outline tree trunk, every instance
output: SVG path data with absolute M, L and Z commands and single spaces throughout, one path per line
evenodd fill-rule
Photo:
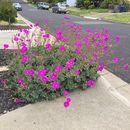
M 11 27 L 10 16 L 9 18 L 9 22 L 8 20 L 9 26 L 9 30 Z

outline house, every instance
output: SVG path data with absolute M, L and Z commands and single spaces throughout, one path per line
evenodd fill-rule
M 66 0 L 67 5 L 72 6 L 76 6 L 76 4 L 77 0 Z

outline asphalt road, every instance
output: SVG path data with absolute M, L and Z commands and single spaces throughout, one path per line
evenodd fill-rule
M 112 60 L 112 57 L 116 57 L 115 56 L 120 58 L 120 62 L 117 64 L 116 65 L 114 64 L 107 65 L 107 69 L 115 74 L 119 77 L 128 82 L 129 84 L 130 82 L 130 68 L 128 71 L 124 71 L 121 67 L 125 64 L 129 64 L 130 66 L 130 25 L 124 24 L 115 23 L 107 22 L 103 21 L 86 19 L 81 17 L 65 14 L 70 18 L 71 23 L 82 25 L 83 29 L 89 28 L 97 30 L 100 30 L 104 28 L 108 28 L 111 35 L 112 36 L 114 37 L 118 35 L 121 37 L 121 44 L 117 47 L 119 48 L 113 48 L 114 53 L 115 54 L 111 55 L 110 59 L 106 59 L 108 60 Z M 20 2 L 22 6 L 23 10 L 22 12 L 19 12 L 22 16 L 34 23 L 39 23 L 42 28 L 43 22 L 43 20 L 46 20 L 50 22 L 53 22 L 53 24 L 50 23 L 50 26 L 54 28 L 56 28 L 60 26 L 64 18 L 62 17 L 66 15 L 60 14 L 55 14 L 45 10 L 39 10 L 36 8 L 23 2 L 21 1 L 23 0 L 11 0 L 14 2 Z M 120 69 L 116 69 L 114 68 L 119 68 L 120 66 Z

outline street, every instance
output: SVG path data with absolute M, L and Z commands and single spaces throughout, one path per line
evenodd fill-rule
M 120 58 L 120 62 L 118 64 L 114 65 L 113 64 L 106 66 L 107 69 L 112 72 L 116 75 L 129 83 L 130 83 L 130 70 L 128 71 L 124 71 L 121 67 L 125 64 L 129 64 L 130 66 L 130 25 L 126 24 L 115 23 L 107 22 L 103 21 L 86 19 L 78 16 L 75 16 L 67 14 L 66 15 L 62 14 L 55 14 L 45 10 L 39 10 L 35 7 L 32 7 L 32 6 L 25 3 L 20 0 L 13 0 L 13 2 L 17 2 L 21 3 L 23 10 L 20 12 L 19 13 L 25 18 L 34 23 L 39 23 L 39 24 L 42 28 L 43 22 L 43 20 L 47 20 L 48 22 L 52 22 L 54 23 L 49 25 L 53 28 L 56 28 L 60 26 L 64 16 L 68 16 L 70 19 L 71 23 L 82 25 L 84 31 L 87 28 L 95 29 L 96 30 L 100 30 L 104 28 L 108 28 L 110 32 L 111 36 L 116 37 L 117 35 L 121 37 L 121 43 L 118 48 L 113 48 L 114 53 L 109 60 L 112 60 L 113 57 L 117 57 Z M 115 67 L 120 67 L 120 69 L 116 70 Z

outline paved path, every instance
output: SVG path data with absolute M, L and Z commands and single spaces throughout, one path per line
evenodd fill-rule
M 4 43 L 9 44 L 9 48 L 12 49 L 14 48 L 14 44 L 12 44 L 12 40 L 13 36 L 18 32 L 16 31 L 10 31 L 8 32 L 4 31 L 0 31 L 0 49 L 3 49 L 3 44 L 6 44 Z
M 71 94 L 72 101 L 70 107 L 66 109 L 66 108 L 63 107 L 63 103 L 65 99 L 66 98 L 62 97 L 53 101 L 47 102 L 43 102 L 32 105 L 29 105 L 25 107 L 18 109 L 14 111 L 1 116 L 0 117 L 0 130 L 130 130 L 130 107 L 128 107 L 112 95 L 109 92 L 102 79 L 99 79 L 99 82 L 97 82 L 96 86 L 85 91 L 76 91 L 72 93 Z

